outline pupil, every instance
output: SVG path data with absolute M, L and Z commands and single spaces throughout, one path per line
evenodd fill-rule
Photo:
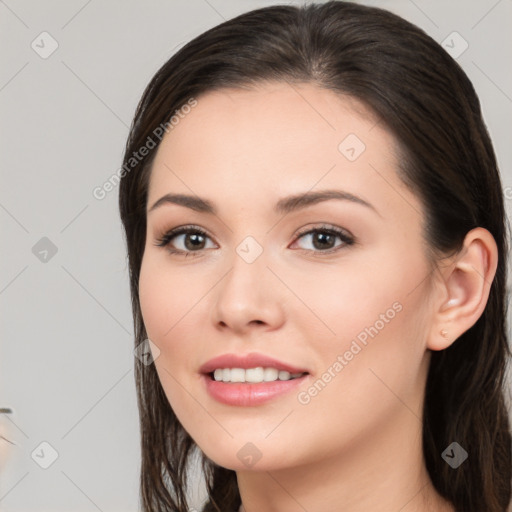
M 199 249 L 202 244 L 204 244 L 204 237 L 200 234 L 192 234 L 185 238 L 185 244 L 188 250 L 189 249 L 195 249 L 199 247 Z
M 326 248 L 331 248 L 332 246 L 333 237 L 331 234 L 325 233 L 317 233 L 313 240 L 313 243 L 316 249 L 321 248 L 319 249 Z M 319 241 L 319 244 L 315 243 Z

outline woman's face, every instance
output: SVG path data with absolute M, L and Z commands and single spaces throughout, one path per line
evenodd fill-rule
M 197 98 L 198 104 L 163 138 L 154 161 L 148 196 L 147 237 L 140 278 L 140 302 L 148 337 L 160 351 L 155 363 L 164 391 L 180 422 L 210 459 L 230 469 L 276 469 L 302 465 L 381 441 L 394 429 L 414 424 L 418 428 L 428 363 L 427 340 L 431 312 L 428 303 L 430 269 L 422 236 L 423 211 L 420 202 L 398 179 L 394 139 L 358 102 L 308 84 L 272 83 L 250 90 L 220 90 Z M 168 246 L 156 245 L 169 231 L 184 227 L 191 230 L 163 238 Z M 155 203 L 168 194 L 175 197 Z

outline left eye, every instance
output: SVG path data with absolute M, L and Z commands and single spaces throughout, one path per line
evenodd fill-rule
M 314 229 L 301 234 L 297 239 L 296 243 L 302 240 L 307 241 L 300 249 L 328 252 L 344 245 L 350 245 L 354 243 L 354 239 L 345 233 L 336 229 L 330 228 L 328 229 Z

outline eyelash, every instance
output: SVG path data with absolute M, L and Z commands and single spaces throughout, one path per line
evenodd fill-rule
M 208 234 L 202 229 L 197 226 L 192 225 L 188 225 L 175 228 L 165 233 L 157 239 L 155 245 L 159 247 L 166 247 L 170 253 L 187 257 L 190 256 L 194 257 L 199 256 L 204 249 L 200 249 L 196 251 L 184 251 L 170 247 L 171 241 L 176 237 L 183 234 L 198 234 L 206 238 L 210 238 Z M 330 254 L 336 252 L 344 247 L 355 244 L 355 238 L 346 231 L 329 225 L 322 225 L 314 228 L 306 228 L 298 233 L 293 243 L 306 235 L 314 233 L 324 233 L 337 236 L 343 243 L 328 250 L 311 251 L 319 255 Z M 303 251 L 312 252 L 308 249 L 298 249 Z

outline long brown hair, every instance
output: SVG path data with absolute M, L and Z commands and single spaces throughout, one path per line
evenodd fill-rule
M 359 100 L 372 110 L 395 138 L 403 153 L 398 171 L 401 178 L 422 201 L 426 210 L 425 237 L 433 254 L 444 254 L 460 250 L 466 233 L 477 225 L 489 229 L 497 244 L 500 258 L 487 305 L 479 320 L 446 350 L 433 352 L 426 387 L 423 420 L 423 447 L 427 469 L 435 489 L 461 512 L 505 512 L 511 498 L 511 433 L 505 398 L 505 368 L 510 354 L 506 331 L 506 259 L 508 251 L 503 195 L 494 151 L 482 117 L 479 101 L 471 82 L 457 63 L 430 37 L 414 25 L 385 10 L 338 1 L 319 4 L 265 7 L 243 14 L 206 31 L 181 48 L 158 71 L 145 90 L 137 108 L 126 145 L 119 199 L 120 213 L 125 230 L 128 253 L 136 347 L 147 338 L 139 303 L 138 284 L 146 233 L 146 207 L 149 177 L 156 147 L 141 158 L 133 155 L 151 139 L 158 148 L 163 125 L 171 130 L 170 118 L 193 98 L 222 87 L 247 87 L 268 80 L 309 83 Z M 187 465 L 196 445 L 178 421 L 163 392 L 154 365 L 145 365 L 135 358 L 135 367 L 141 434 L 141 504 L 144 511 L 187 511 Z M 203 457 L 203 468 L 210 497 L 204 511 L 232 512 L 241 504 L 234 471 L 220 467 Z M 470 453 L 468 462 L 453 470 L 440 455 L 455 440 Z

